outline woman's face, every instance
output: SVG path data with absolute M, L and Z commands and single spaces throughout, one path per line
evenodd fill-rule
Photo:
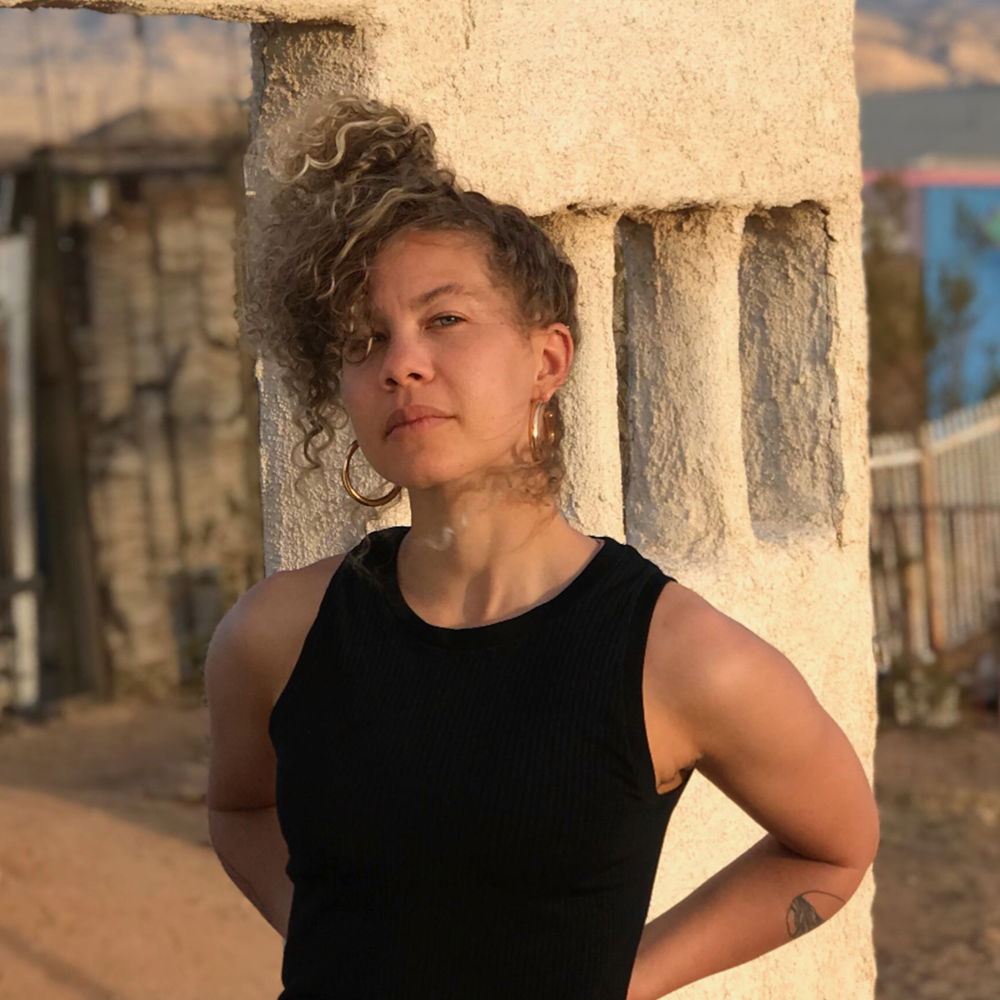
M 409 488 L 427 488 L 466 477 L 487 466 L 504 465 L 525 456 L 533 400 L 547 398 L 565 379 L 572 357 L 572 340 L 562 324 L 536 330 L 528 340 L 514 324 L 513 307 L 506 292 L 494 287 L 487 273 L 483 248 L 471 237 L 463 233 L 409 231 L 391 239 L 379 251 L 369 271 L 371 327 L 357 332 L 373 336 L 368 356 L 359 363 L 344 362 L 341 375 L 342 397 L 365 457 L 384 479 Z M 432 406 L 447 416 L 386 431 L 386 423 L 395 409 L 413 406 Z

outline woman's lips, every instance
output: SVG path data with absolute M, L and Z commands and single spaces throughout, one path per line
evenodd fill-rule
M 427 428 L 451 418 L 440 416 L 426 416 L 406 423 L 396 425 L 390 433 L 389 437 L 402 432 L 418 431 Z

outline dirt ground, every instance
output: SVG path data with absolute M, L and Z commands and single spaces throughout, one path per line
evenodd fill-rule
M 275 1000 L 280 990 L 281 940 L 225 876 L 209 845 L 203 800 L 207 749 L 203 708 L 196 696 L 165 705 L 65 703 L 59 715 L 42 724 L 4 720 L 0 734 L 0 1000 Z M 879 1000 L 996 1000 L 1000 978 L 1000 727 L 954 732 L 923 732 L 886 728 L 879 736 L 875 782 L 882 815 L 882 844 L 876 867 L 875 928 Z
M 1000 995 L 1000 731 L 995 716 L 990 727 L 943 731 L 882 728 L 876 748 L 876 793 L 880 807 L 882 839 L 875 869 L 874 919 L 879 1000 L 996 1000 Z
M 39 725 L 19 722 L 0 736 L 0 999 L 11 1000 L 275 1000 L 280 990 L 281 939 L 226 877 L 209 844 L 203 798 L 207 770 L 204 710 L 195 698 L 167 706 L 67 704 L 64 716 Z

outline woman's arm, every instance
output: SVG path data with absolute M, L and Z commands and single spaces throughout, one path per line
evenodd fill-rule
M 288 574 L 276 573 L 252 586 L 225 615 L 214 631 L 205 662 L 205 688 L 209 719 L 209 773 L 206 799 L 211 843 L 226 873 L 269 923 L 285 938 L 292 897 L 292 884 L 285 872 L 289 854 L 277 820 L 275 804 L 276 759 L 266 730 L 279 666 L 289 658 L 285 634 L 294 632 L 287 623 L 295 623 L 294 611 L 284 608 L 296 594 L 291 591 Z M 279 629 L 268 623 L 283 620 L 287 626 Z
M 292 898 L 292 884 L 285 871 L 288 857 L 287 847 L 280 831 L 275 806 L 234 810 L 209 809 L 209 828 L 212 845 L 225 871 L 240 890 L 283 938 L 287 938 L 287 930 Z
M 664 710 L 684 729 L 700 752 L 695 767 L 769 832 L 766 836 L 677 904 L 646 925 L 637 953 L 627 1000 L 657 1000 L 684 985 L 745 962 L 803 935 L 836 913 L 853 894 L 876 855 L 879 837 L 878 808 L 859 759 L 841 729 L 820 705 L 798 670 L 775 648 L 689 591 L 684 603 L 681 640 L 674 615 L 661 620 L 660 628 L 673 628 L 670 643 L 660 642 L 654 649 L 671 649 L 670 661 L 652 665 L 651 687 Z

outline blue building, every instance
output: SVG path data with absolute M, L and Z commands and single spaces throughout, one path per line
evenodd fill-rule
M 945 409 L 979 402 L 1000 380 L 1000 86 L 874 95 L 862 101 L 862 140 L 865 188 L 885 173 L 893 173 L 909 194 L 907 244 L 921 259 L 923 287 L 929 310 L 940 314 L 944 306 L 948 279 L 963 276 L 971 281 L 975 294 L 946 344 L 929 358 L 930 417 L 939 416 Z M 945 388 L 951 384 L 959 397 L 948 402 Z

